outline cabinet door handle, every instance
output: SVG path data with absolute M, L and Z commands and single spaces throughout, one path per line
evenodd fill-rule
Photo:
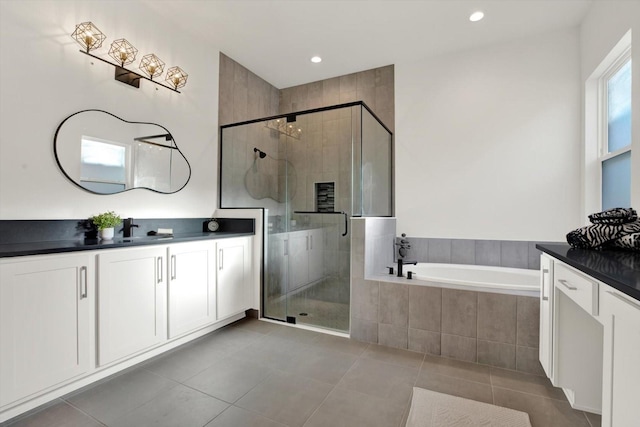
M 577 288 L 573 286 L 570 285 L 566 280 L 562 279 L 558 279 L 558 283 L 559 282 L 568 289 L 571 290 L 577 290 Z
M 309 242 L 309 236 L 306 236 L 306 250 L 308 251 L 310 247 Z
M 284 241 L 284 256 L 288 256 L 289 242 L 289 240 L 287 239 L 285 240 Z
M 80 282 L 81 288 L 80 299 L 84 299 L 87 298 L 88 291 L 87 286 L 88 288 L 87 279 L 87 267 L 83 265 L 80 269 Z
M 636 309 L 640 310 L 640 305 L 634 303 L 616 293 L 611 291 L 607 291 L 607 293 L 608 293 L 620 300 L 628 304 Z
M 219 270 L 222 270 L 223 268 L 223 260 L 224 258 L 223 253 L 223 249 L 220 249 L 219 252 Z
M 547 283 L 544 278 L 544 275 L 549 273 L 549 269 L 543 269 L 542 272 L 543 275 L 542 280 L 542 300 L 544 301 L 548 301 L 549 299 L 548 293 L 547 292 L 545 296 L 545 291 L 547 291 L 546 287 L 547 289 L 546 283 Z
M 163 259 L 164 258 L 160 257 L 158 258 L 157 259 L 157 274 L 158 280 L 157 278 L 157 283 L 161 283 L 163 280 L 163 271 L 162 273 L 163 267 Z
M 311 234 L 309 237 L 309 249 L 312 250 L 313 250 L 313 237 Z
M 171 255 L 171 280 L 175 280 L 177 276 L 177 270 L 176 259 L 176 255 Z

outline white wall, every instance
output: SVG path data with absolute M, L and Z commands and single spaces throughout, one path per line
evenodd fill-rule
M 202 45 L 202 40 L 188 37 L 138 1 L 2 0 L 0 4 L 0 160 L 0 219 L 45 219 L 84 218 L 104 210 L 114 210 L 124 216 L 153 218 L 168 217 L 204 217 L 212 215 L 217 201 L 218 77 L 219 50 Z M 90 108 L 103 109 L 128 120 L 156 122 L 169 129 L 192 166 L 191 182 L 181 191 L 172 195 L 161 195 L 145 190 L 135 190 L 116 195 L 102 196 L 85 192 L 67 180 L 57 167 L 52 150 L 54 132 L 61 121 L 73 112 Z M 166 62 L 166 68 L 177 64 L 190 75 L 187 85 L 180 95 L 142 80 L 140 90 L 114 80 L 114 68 L 79 53 L 80 46 L 70 37 L 76 24 L 90 20 L 107 35 L 107 40 L 95 54 L 106 58 L 110 43 L 123 36 L 139 49 L 138 58 L 131 67 L 136 69 L 143 54 L 154 53 Z
M 396 201 L 397 231 L 415 237 L 563 241 L 566 233 L 580 224 L 580 65 L 578 29 L 545 35 L 517 40 L 504 44 L 396 65 Z
M 631 29 L 632 35 L 632 127 L 631 206 L 640 209 L 640 42 L 640 1 L 617 1 L 611 0 L 606 2 L 594 2 L 589 12 L 583 21 L 580 29 L 581 51 L 581 81 L 583 85 L 622 37 Z M 583 212 L 585 216 L 591 212 L 599 210 L 599 198 L 591 188 L 583 188 Z M 599 180 L 588 172 L 586 178 L 594 183 L 591 187 L 599 185 Z M 591 165 L 588 149 L 586 155 L 586 163 Z M 584 136 L 588 141 L 593 139 L 592 135 L 588 134 Z M 595 155 L 592 148 L 590 154 Z M 590 123 L 585 123 L 588 128 Z

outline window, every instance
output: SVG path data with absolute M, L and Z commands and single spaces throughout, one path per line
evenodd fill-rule
M 629 48 L 617 58 L 600 79 L 599 98 L 599 119 L 600 127 L 599 156 L 601 183 L 601 210 L 618 207 L 630 207 L 631 163 L 631 79 L 632 62 Z

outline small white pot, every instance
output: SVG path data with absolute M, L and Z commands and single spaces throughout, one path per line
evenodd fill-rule
M 114 229 L 112 226 L 111 228 L 107 228 L 99 230 L 99 235 L 100 239 L 105 240 L 112 240 L 114 237 Z

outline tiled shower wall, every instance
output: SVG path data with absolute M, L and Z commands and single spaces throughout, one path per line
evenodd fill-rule
M 422 262 L 496 266 L 540 270 L 540 257 L 541 251 L 535 248 L 536 243 L 543 243 L 538 241 L 511 241 L 456 239 L 424 238 L 416 238 L 406 237 L 411 247 L 407 253 L 406 259 Z

